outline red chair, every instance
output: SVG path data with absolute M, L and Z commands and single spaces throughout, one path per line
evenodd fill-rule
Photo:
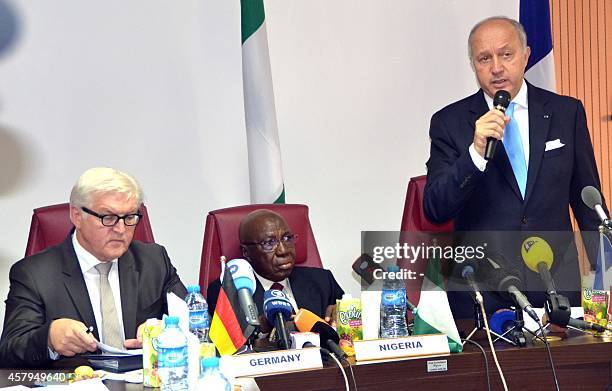
M 35 254 L 51 246 L 61 243 L 67 236 L 73 227 L 69 215 L 69 203 L 63 203 L 34 209 L 28 239 L 25 256 Z M 134 240 L 137 240 L 148 243 L 153 243 L 154 239 L 148 215 L 146 206 L 142 205 L 139 212 L 143 215 L 142 219 L 135 229 Z
M 408 185 L 401 227 L 401 231 L 406 232 L 449 232 L 453 231 L 453 222 L 450 221 L 440 225 L 430 222 L 424 214 L 423 201 L 424 190 L 426 183 L 426 175 L 411 178 Z
M 209 212 L 206 222 L 201 259 L 199 283 L 205 293 L 209 283 L 217 279 L 220 274 L 220 258 L 223 254 L 228 260 L 242 257 L 239 239 L 239 224 L 246 215 L 257 209 L 269 209 L 281 215 L 285 220 L 293 233 L 297 234 L 298 238 L 296 245 L 296 264 L 313 267 L 323 267 L 308 216 L 308 209 L 307 205 L 291 204 L 254 204 L 221 209 Z
M 408 186 L 401 226 L 400 242 L 415 246 L 423 244 L 431 244 L 432 234 L 439 233 L 453 232 L 453 224 L 452 220 L 441 225 L 435 224 L 428 220 L 424 213 L 423 202 L 424 190 L 426 182 L 426 175 L 410 178 Z M 406 280 L 407 295 L 409 300 L 413 303 L 418 303 L 420 297 L 421 285 L 421 279 Z M 418 274 L 426 272 L 427 259 L 420 258 L 413 263 L 398 262 L 398 265 L 403 268 L 409 269 Z M 442 238 L 438 245 L 445 245 L 445 238 Z

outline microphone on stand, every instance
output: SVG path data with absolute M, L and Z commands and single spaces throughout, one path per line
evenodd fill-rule
M 263 308 L 266 318 L 274 327 L 277 331 L 279 338 L 278 342 L 279 348 L 284 350 L 289 349 L 289 337 L 284 322 L 290 320 L 292 312 L 292 306 L 288 298 L 281 290 L 271 289 L 264 292 Z
M 254 274 L 251 266 L 249 262 L 243 259 L 234 259 L 226 263 L 225 267 L 228 267 L 231 273 L 238 295 L 241 307 L 246 317 L 246 321 L 251 325 L 256 326 L 260 326 L 258 310 L 253 300 L 253 294 L 256 288 L 256 284 Z
M 496 92 L 493 101 L 493 107 L 503 112 L 504 114 L 510 103 L 511 99 L 510 93 L 504 90 L 500 90 Z M 498 140 L 490 136 L 487 140 L 484 157 L 487 161 L 493 158 Z

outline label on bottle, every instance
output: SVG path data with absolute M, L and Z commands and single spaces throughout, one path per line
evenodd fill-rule
M 208 311 L 204 310 L 189 310 L 189 326 L 190 330 L 196 329 L 209 328 L 209 318 Z
M 188 351 L 186 346 L 163 348 L 158 345 L 158 368 L 171 368 L 187 366 Z
M 381 299 L 382 297 L 381 304 L 383 306 L 406 307 L 406 295 L 404 289 L 383 289 Z

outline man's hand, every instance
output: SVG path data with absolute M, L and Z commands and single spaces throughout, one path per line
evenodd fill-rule
M 97 348 L 94 336 L 87 332 L 87 328 L 82 322 L 71 319 L 63 318 L 52 321 L 50 325 L 48 337 L 48 347 L 63 356 L 71 357 L 77 354 L 87 352 L 85 351 L 94 352 Z
M 488 137 L 492 137 L 498 140 L 503 139 L 504 128 L 509 121 L 509 117 L 507 117 L 499 110 L 494 108 L 490 110 L 476 121 L 473 143 L 475 149 L 480 156 L 484 157 L 487 140 Z
M 329 305 L 326 309 L 324 320 L 332 327 L 336 327 L 336 305 Z
M 142 338 L 143 330 L 145 325 L 145 321 L 144 323 L 140 324 L 137 330 L 137 334 L 135 339 L 126 339 L 124 342 L 124 347 L 127 349 L 138 349 L 142 348 Z M 161 324 L 161 320 L 157 320 L 160 322 Z

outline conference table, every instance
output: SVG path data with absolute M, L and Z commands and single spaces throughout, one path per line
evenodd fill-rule
M 359 390 L 456 390 L 487 390 L 485 363 L 482 352 L 472 344 L 466 344 L 463 352 L 445 356 L 363 364 L 357 364 L 351 359 L 355 379 Z M 602 338 L 571 331 L 562 340 L 550 342 L 552 354 L 561 390 L 612 390 L 612 338 Z M 510 390 L 554 390 L 554 385 L 545 345 L 528 343 L 527 347 L 519 348 L 503 343 L 496 343 L 496 352 Z M 331 360 L 321 369 L 254 377 L 260 390 L 345 390 L 344 378 L 336 365 Z M 478 331 L 474 339 L 484 347 L 487 353 L 492 390 L 499 390 L 503 388 L 483 331 Z M 104 381 L 111 391 L 141 391 L 145 388 L 140 384 L 133 384 L 116 381 Z M 0 370 L 0 388 L 17 384 L 6 379 L 11 370 Z M 345 364 L 350 390 L 354 389 L 349 368 Z M 446 366 L 446 371 L 428 372 L 433 363 L 438 370 Z

